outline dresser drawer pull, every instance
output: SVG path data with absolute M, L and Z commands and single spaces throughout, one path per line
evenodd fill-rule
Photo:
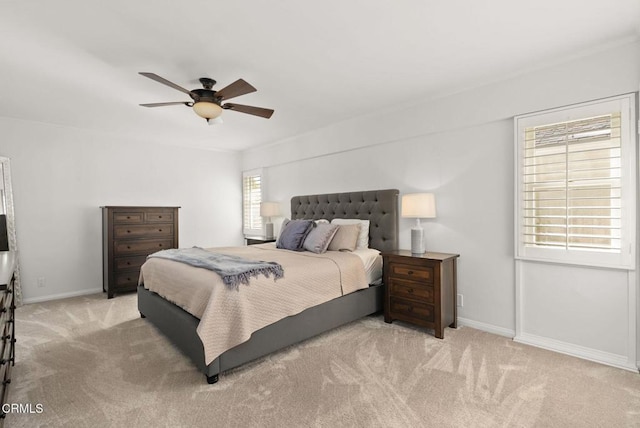
M 164 245 L 161 243 L 160 242 L 159 247 L 162 247 Z
M 131 249 L 131 246 L 127 246 L 127 249 Z
M 411 294 L 414 292 L 414 289 L 412 288 L 410 288 L 406 291 Z
M 414 271 L 410 270 L 408 271 L 408 275 L 413 275 Z
M 127 233 L 131 233 L 131 231 L 129 230 L 127 230 Z
M 162 229 L 159 229 L 159 232 L 162 232 Z

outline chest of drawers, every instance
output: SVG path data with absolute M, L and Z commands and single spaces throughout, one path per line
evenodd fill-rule
M 10 251 L 0 251 L 0 362 L 0 404 L 6 404 L 8 397 L 8 389 L 11 382 L 11 370 L 15 362 L 15 313 L 14 290 L 14 273 L 16 266 L 16 262 L 15 253 Z M 0 427 L 2 427 L 6 416 L 4 406 L 0 412 Z
M 136 290 L 141 266 L 145 261 L 147 255 L 161 250 L 178 247 L 178 207 L 148 207 L 106 206 L 103 209 L 103 291 L 107 292 L 107 297 L 112 298 L 117 293 Z
M 402 250 L 383 253 L 383 279 L 385 288 L 384 311 L 384 318 L 386 322 L 390 323 L 395 319 L 434 329 L 436 338 L 444 338 L 444 327 L 449 326 L 456 329 L 456 275 L 456 264 L 457 254 L 435 253 L 426 253 L 422 255 L 412 255 L 410 251 Z

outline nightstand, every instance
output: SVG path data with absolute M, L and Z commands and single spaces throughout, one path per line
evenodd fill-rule
M 265 243 L 276 242 L 276 238 L 270 238 L 255 236 L 251 236 L 253 237 L 245 237 L 246 243 L 246 245 L 262 244 Z
M 384 309 L 384 319 L 388 324 L 397 319 L 435 330 L 435 336 L 440 339 L 444 338 L 444 328 L 447 326 L 457 328 L 456 298 L 457 278 L 456 265 L 459 254 L 436 253 L 428 252 L 421 255 L 414 255 L 408 250 L 397 250 L 383 253 Z

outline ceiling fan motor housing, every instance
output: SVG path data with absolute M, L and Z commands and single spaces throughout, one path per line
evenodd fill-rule
M 216 91 L 209 89 L 193 89 L 190 94 L 191 98 L 196 102 L 209 102 L 214 103 L 220 105 L 222 99 L 216 96 Z

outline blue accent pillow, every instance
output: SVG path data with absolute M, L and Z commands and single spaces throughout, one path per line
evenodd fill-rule
M 280 235 L 276 243 L 276 248 L 285 249 L 296 251 L 302 251 L 305 239 L 314 226 L 313 220 L 285 220 L 282 225 Z

